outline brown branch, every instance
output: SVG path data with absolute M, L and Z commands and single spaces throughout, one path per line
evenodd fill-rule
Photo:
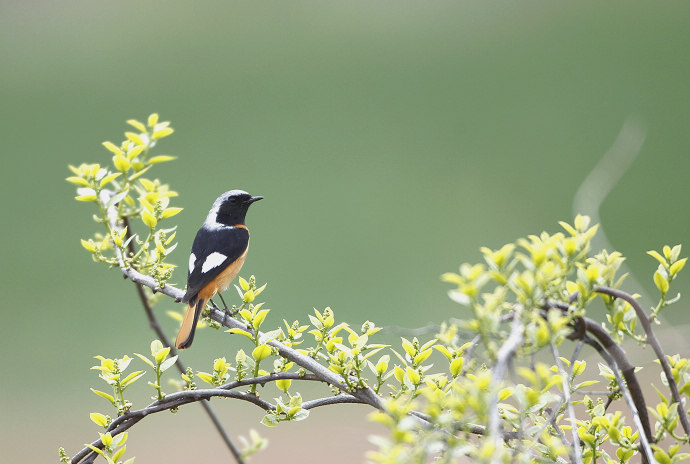
M 682 401 L 669 363 L 659 341 L 654 332 L 649 318 L 639 303 L 629 294 L 623 291 L 617 289 L 606 287 L 599 287 L 594 290 L 599 293 L 622 299 L 631 305 L 635 311 L 638 318 L 647 337 L 647 341 L 654 351 L 661 365 L 669 386 L 674 401 L 678 406 L 678 415 L 686 435 L 690 437 L 690 424 Z
M 599 342 L 588 335 L 584 334 L 582 339 L 589 345 L 595 348 L 600 355 L 606 362 L 613 372 L 620 390 L 630 410 L 637 428 L 639 432 L 644 432 L 643 427 L 638 410 L 628 388 L 626 388 L 626 384 L 623 379 L 614 358 Z M 643 463 L 657 463 L 652 451 L 650 444 L 650 440 L 654 438 L 644 433 L 639 434 L 641 444 Z
M 162 400 L 158 400 L 139 410 L 129 411 L 114 419 L 105 431 L 114 436 L 127 430 L 149 415 L 163 411 L 177 408 L 186 404 L 197 402 L 204 404 L 213 397 L 233 398 L 248 401 L 266 411 L 276 409 L 275 405 L 262 399 L 255 394 L 233 391 L 241 387 L 255 384 L 263 386 L 267 383 L 285 379 L 312 381 L 322 381 L 312 374 L 301 375 L 298 373 L 284 372 L 276 373 L 228 383 L 216 388 L 208 389 L 187 390 L 166 395 Z M 303 402 L 302 409 L 309 409 L 332 404 L 345 403 L 362 403 L 362 401 L 350 395 L 336 395 L 336 396 Z M 87 446 L 73 457 L 71 462 L 86 464 L 92 462 L 99 455 L 88 447 Z M 95 441 L 91 445 L 102 450 L 103 445 L 100 439 Z
M 585 317 L 580 317 L 575 319 L 574 324 L 574 332 L 567 338 L 574 339 L 584 339 L 588 332 L 594 336 L 613 359 L 620 370 L 626 382 L 634 403 L 635 407 L 639 414 L 643 425 L 642 430 L 650 441 L 653 436 L 650 425 L 645 399 L 639 382 L 635 374 L 635 367 L 630 362 L 621 346 L 616 343 L 606 330 L 593 320 Z M 557 301 L 547 300 L 544 304 L 544 308 L 556 308 L 564 311 L 568 311 L 572 308 L 569 304 Z

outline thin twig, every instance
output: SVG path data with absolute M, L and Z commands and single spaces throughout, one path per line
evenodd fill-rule
M 674 402 L 678 404 L 678 415 L 686 435 L 690 436 L 690 424 L 682 401 L 669 363 L 658 339 L 653 329 L 649 318 L 638 301 L 629 294 L 623 291 L 616 289 L 602 286 L 595 289 L 596 292 L 622 299 L 631 305 L 635 311 L 638 318 L 647 337 L 647 341 L 653 349 L 661 365 L 669 386 Z
M 571 423 L 571 431 L 573 439 L 573 443 L 569 450 L 573 451 L 569 454 L 574 463 L 582 463 L 582 457 L 579 442 L 579 438 L 576 425 L 576 417 L 570 398 L 570 375 L 563 367 L 558 350 L 553 341 L 550 343 L 553 356 L 557 367 L 562 378 L 563 400 L 565 403 Z M 560 430 L 559 426 L 556 430 Z
M 498 388 L 505 377 L 510 363 L 517 349 L 523 341 L 523 331 L 524 327 L 520 317 L 522 310 L 522 306 L 516 304 L 516 308 L 513 314 L 511 330 L 510 334 L 497 353 L 497 359 L 493 369 L 492 378 L 493 391 L 489 400 L 489 414 L 487 430 L 488 434 L 496 443 L 500 448 L 500 441 L 504 438 L 500 430 L 500 417 L 498 407 Z
M 643 462 L 651 464 L 656 464 L 657 462 L 653 454 L 648 436 L 645 432 L 645 428 L 640 416 L 638 409 L 622 377 L 618 366 L 615 359 L 598 341 L 585 334 L 582 339 L 589 345 L 595 348 L 600 355 L 606 362 L 613 372 L 619 387 L 628 406 L 639 433 L 639 437 L 643 453 L 642 454 Z
M 301 375 L 294 372 L 284 372 L 282 373 L 275 373 L 254 378 L 231 382 L 216 388 L 208 389 L 187 390 L 168 394 L 161 400 L 155 401 L 146 407 L 139 410 L 129 411 L 114 419 L 105 431 L 114 436 L 126 431 L 148 415 L 182 406 L 194 402 L 201 402 L 206 405 L 206 400 L 216 397 L 227 397 L 247 401 L 267 411 L 276 409 L 275 405 L 262 399 L 255 394 L 234 391 L 234 389 L 254 384 L 261 385 L 279 380 L 289 380 L 322 381 L 312 374 Z M 303 402 L 302 409 L 310 409 L 331 404 L 346 403 L 362 403 L 362 401 L 350 395 L 338 395 L 334 396 Z M 72 462 L 77 463 L 86 457 L 83 463 L 92 462 L 98 455 L 87 446 L 73 457 Z M 92 446 L 99 448 L 104 447 L 100 439 L 93 442 Z

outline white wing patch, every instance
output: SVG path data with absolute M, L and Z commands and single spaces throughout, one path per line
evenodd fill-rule
M 193 271 L 196 259 L 196 258 L 193 252 L 190 254 L 189 263 L 189 273 L 191 274 Z
M 222 264 L 228 257 L 218 252 L 213 252 L 206 258 L 203 264 L 201 270 L 203 274 L 214 268 Z

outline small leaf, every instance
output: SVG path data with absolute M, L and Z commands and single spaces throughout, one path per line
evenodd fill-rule
M 166 219 L 174 216 L 181 212 L 184 209 L 180 207 L 169 207 L 164 210 L 161 215 L 162 219 Z
M 106 204 L 106 209 L 108 209 L 122 201 L 128 194 L 128 190 L 121 192 L 114 195 L 109 199 L 107 205 Z
M 154 365 L 152 361 L 150 360 L 145 356 L 138 353 L 133 353 L 137 356 L 143 361 L 151 367 L 154 368 Z
M 135 119 L 130 119 L 126 121 L 127 123 L 128 124 L 143 133 L 147 132 L 146 126 L 142 123 L 139 121 Z
M 95 195 L 80 195 L 75 197 L 75 200 L 85 202 L 96 202 L 97 200 L 97 196 Z
M 252 357 L 258 362 L 259 362 L 268 357 L 271 353 L 271 348 L 267 345 L 263 344 L 258 346 L 252 351 Z
M 156 125 L 158 123 L 159 117 L 158 113 L 151 113 L 148 117 L 147 121 L 147 125 L 150 127 L 152 127 Z
M 66 177 L 66 181 L 76 185 L 86 187 L 90 187 L 91 185 L 87 180 L 81 177 L 74 176 Z
M 450 364 L 450 368 L 449 369 L 452 375 L 455 376 L 459 376 L 462 371 L 464 364 L 464 358 L 460 357 L 458 357 L 453 360 Z
M 682 259 L 677 261 L 670 266 L 669 273 L 673 276 L 674 276 L 683 269 L 685 265 L 688 258 L 684 258 Z
M 91 388 L 91 391 L 101 397 L 111 402 L 112 404 L 114 401 L 114 397 L 104 392 Z
M 168 155 L 159 155 L 157 156 L 151 157 L 151 158 L 147 160 L 147 164 L 151 165 L 159 163 L 171 161 L 176 159 L 176 157 Z M 155 136 L 156 133 L 154 133 L 154 138 L 161 138 L 160 136 L 158 137 Z M 169 129 L 171 134 L 174 130 L 170 129 Z
M 146 373 L 143 371 L 137 371 L 130 374 L 122 381 L 122 386 L 126 387 L 130 385 L 143 376 Z
M 113 158 L 113 163 L 116 168 L 120 171 L 125 172 L 129 170 L 131 166 L 131 164 L 128 158 L 122 155 L 115 155 Z
M 151 229 L 155 228 L 157 224 L 157 220 L 156 219 L 148 210 L 144 209 L 141 214 L 142 221 Z
M 281 390 L 285 392 L 287 392 L 291 385 L 291 380 L 289 379 L 280 379 L 276 381 L 276 386 Z
M 178 356 L 176 355 L 167 359 L 161 363 L 160 368 L 160 372 L 164 372 L 174 365 L 177 360 Z
M 100 187 L 102 188 L 112 181 L 113 180 L 120 176 L 122 174 L 119 172 L 117 173 L 113 173 L 103 178 L 100 182 Z
M 132 132 L 125 132 L 125 136 L 131 141 L 137 145 L 145 145 L 144 141 L 139 134 Z M 145 130 L 141 132 L 146 132 Z
M 228 330 L 225 332 L 231 333 L 240 334 L 246 337 L 251 340 L 253 340 L 253 336 L 248 332 L 244 330 L 237 328 L 233 328 Z
M 653 277 L 654 282 L 655 284 L 662 294 L 666 294 L 669 288 L 669 284 L 668 281 L 665 276 L 664 276 L 658 271 L 656 271 Z
M 145 144 L 144 146 L 142 141 L 142 144 L 140 144 L 128 150 L 127 155 L 128 160 L 132 160 L 142 153 L 145 148 Z
M 273 414 L 268 414 L 264 416 L 260 423 L 268 427 L 274 427 L 278 425 L 278 421 L 275 415 Z
M 120 156 L 124 153 L 116 145 L 111 142 L 107 141 L 106 141 L 102 143 L 103 146 L 115 155 L 120 155 Z
M 90 252 L 94 252 L 96 249 L 95 243 L 91 240 L 88 241 L 81 239 L 81 244 L 86 250 Z
M 107 418 L 105 415 L 98 413 L 90 413 L 90 418 L 95 424 L 103 427 L 107 427 Z
M 158 139 L 163 138 L 172 134 L 175 131 L 171 128 L 169 127 L 165 127 L 158 130 L 155 130 L 152 135 L 154 139 Z
M 667 264 L 667 262 L 665 258 L 661 256 L 658 252 L 654 250 L 649 250 L 651 251 L 647 251 L 647 254 L 651 256 L 657 260 L 661 265 L 665 267 Z
M 126 446 L 123 446 L 117 450 L 112 456 L 112 460 L 114 463 L 118 463 L 119 460 L 123 455 L 126 450 Z
M 209 384 L 214 385 L 213 378 L 213 376 L 207 373 L 202 372 L 198 372 L 197 375 L 197 377 L 201 379 L 203 381 Z

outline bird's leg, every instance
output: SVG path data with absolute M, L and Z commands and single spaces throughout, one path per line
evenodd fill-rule
M 221 293 L 218 293 L 218 295 L 223 303 L 224 307 L 223 312 L 224 310 L 224 314 L 223 325 L 226 325 L 226 321 L 228 316 L 228 311 L 229 313 L 228 307 L 226 303 L 223 298 Z
M 228 311 L 228 307 L 222 296 L 222 294 L 218 293 L 218 295 L 220 298 L 224 305 L 224 310 Z

